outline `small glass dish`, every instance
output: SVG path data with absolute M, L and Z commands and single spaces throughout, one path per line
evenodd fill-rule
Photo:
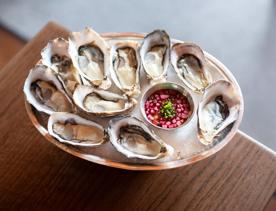
M 141 98 L 140 105 L 140 110 L 142 114 L 142 115 L 146 121 L 146 122 L 159 129 L 168 130 L 173 130 L 178 129 L 186 125 L 192 118 L 196 109 L 195 108 L 195 104 L 193 99 L 190 93 L 182 86 L 178 84 L 171 82 L 163 82 L 155 84 L 146 90 Z M 189 117 L 183 123 L 177 127 L 169 128 L 162 127 L 155 124 L 151 122 L 148 118 L 146 114 L 145 108 L 145 104 L 147 100 L 151 95 L 157 91 L 161 90 L 175 90 L 179 92 L 184 96 L 186 97 L 189 104 L 190 109 L 189 113 Z

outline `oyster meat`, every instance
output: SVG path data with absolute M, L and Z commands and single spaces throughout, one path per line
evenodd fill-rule
M 168 34 L 163 30 L 156 30 L 146 35 L 141 45 L 140 54 L 142 64 L 145 71 L 147 75 L 153 82 L 165 80 L 166 74 L 167 69 L 170 61 L 170 39 Z
M 73 66 L 72 61 L 69 55 L 68 50 L 68 41 L 62 38 L 57 38 L 55 39 L 50 41 L 47 45 L 41 52 L 42 60 L 41 59 L 42 64 L 43 64 L 55 71 L 65 90 L 68 95 L 68 96 L 72 97 L 74 90 L 77 85 L 81 83 L 81 79 L 75 67 Z
M 108 77 L 109 61 L 109 49 L 106 43 L 102 37 L 97 33 L 90 28 L 86 27 L 83 31 L 79 32 L 72 32 L 69 38 L 69 53 L 72 59 L 74 65 L 78 70 L 81 75 L 86 81 L 90 82 L 93 86 L 98 87 L 102 89 L 107 89 L 111 86 L 111 82 Z
M 53 114 L 49 117 L 48 124 L 48 128 L 49 134 L 56 138 L 61 142 L 77 146 L 97 146 L 103 144 L 106 140 L 106 136 L 104 132 L 104 128 L 100 125 L 90 120 L 84 119 L 74 114 L 62 112 L 58 112 Z
M 206 145 L 214 143 L 213 142 L 222 140 L 228 133 L 232 128 L 234 123 L 238 118 L 240 110 L 241 102 L 241 98 L 235 90 L 233 86 L 229 81 L 219 80 L 208 87 L 205 92 L 203 96 L 203 101 L 199 104 L 198 115 L 198 131 L 200 142 Z
M 130 158 L 138 158 L 147 160 L 151 160 L 161 158 L 167 155 L 172 154 L 173 148 L 162 141 L 160 137 L 159 137 L 151 130 L 140 120 L 135 117 L 126 116 L 122 116 L 111 119 L 107 128 L 107 132 L 111 142 L 116 149 L 121 153 Z
M 140 63 L 140 59 L 139 55 L 137 51 L 138 47 L 138 42 L 132 41 L 127 41 L 125 42 L 119 42 L 112 46 L 111 51 L 111 67 L 110 69 L 111 77 L 117 87 L 121 89 L 125 93 L 129 96 L 138 96 L 140 92 L 139 73 Z
M 43 65 L 36 65 L 30 72 L 26 80 L 23 88 L 27 101 L 34 106 L 37 110 L 48 114 L 52 114 L 54 112 L 74 112 L 74 107 L 71 101 L 64 91 L 62 86 L 60 82 L 52 70 Z
M 171 59 L 172 64 L 178 76 L 184 83 L 187 86 L 191 89 L 196 92 L 202 92 L 212 81 L 211 76 L 208 71 L 206 67 L 206 63 L 204 54 L 200 47 L 193 43 L 177 43 L 172 46 Z
M 76 89 L 73 96 L 73 99 L 76 105 L 81 109 L 89 114 L 93 114 L 101 116 L 112 116 L 117 115 L 122 113 L 126 113 L 133 109 L 137 101 L 131 98 L 130 99 L 126 96 L 117 94 L 110 91 L 102 90 L 87 86 L 81 85 L 79 85 Z

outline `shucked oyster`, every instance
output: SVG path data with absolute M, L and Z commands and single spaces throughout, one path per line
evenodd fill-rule
M 117 87 L 119 88 L 129 96 L 138 96 L 140 92 L 139 74 L 140 64 L 140 58 L 137 50 L 138 48 L 138 43 L 134 41 L 128 41 L 124 42 L 117 43 L 111 47 L 111 66 L 110 71 L 112 79 Z
M 104 143 L 106 139 L 104 132 L 104 128 L 100 125 L 92 121 L 84 119 L 74 114 L 61 112 L 56 112 L 58 113 L 53 113 L 50 117 L 48 121 L 48 128 L 49 134 L 56 138 L 61 142 L 73 145 L 80 146 L 96 146 L 100 145 Z
M 211 77 L 206 68 L 206 63 L 204 54 L 200 47 L 195 44 L 191 43 L 177 43 L 172 46 L 171 59 L 172 64 L 178 76 L 184 83 L 187 86 L 194 91 L 198 92 L 202 92 L 211 82 Z
M 48 114 L 52 114 L 54 112 L 73 112 L 74 110 L 73 106 L 70 100 L 65 93 L 61 84 L 52 70 L 43 65 L 36 65 L 30 72 L 25 82 L 24 87 L 24 91 L 27 101 L 34 106 L 37 110 Z
M 86 27 L 83 31 L 79 32 L 72 32 L 69 38 L 69 53 L 72 59 L 74 66 L 76 67 L 83 78 L 88 81 L 94 86 L 103 89 L 107 89 L 111 86 L 111 82 L 108 78 L 109 60 L 108 47 L 106 43 L 102 37 L 97 33 L 90 28 Z
M 212 143 L 215 141 L 219 141 L 231 130 L 234 123 L 238 118 L 240 110 L 241 102 L 241 98 L 236 92 L 232 84 L 227 81 L 221 80 L 214 83 L 207 88 L 205 92 L 203 97 L 203 101 L 199 104 L 198 115 L 198 128 L 199 138 L 202 143 L 207 145 Z
M 68 43 L 65 39 L 61 38 L 57 38 L 55 39 L 50 41 L 47 45 L 42 51 L 41 53 L 42 59 L 42 63 L 50 68 L 55 71 L 65 90 L 68 95 L 68 96 L 72 97 L 74 90 L 77 85 L 81 83 L 81 80 L 79 75 L 75 67 L 73 66 L 72 61 L 69 55 L 68 50 Z
M 156 81 L 161 81 L 165 79 L 167 69 L 169 64 L 170 58 L 170 39 L 168 34 L 163 30 L 156 30 L 146 35 L 141 46 L 140 52 L 141 60 L 142 63 L 145 71 L 148 77 L 155 82 Z
M 119 152 L 123 154 L 129 158 L 137 158 L 149 160 L 157 159 L 165 156 L 173 152 L 173 148 L 162 141 L 160 137 L 159 137 L 152 131 L 140 120 L 134 117 L 126 116 L 122 116 L 110 120 L 107 130 L 110 140 L 113 145 Z
M 92 87 L 87 86 L 79 85 L 76 89 L 73 95 L 73 99 L 76 105 L 84 111 L 88 113 L 89 114 L 93 114 L 101 116 L 112 116 L 128 112 L 132 109 L 136 103 L 135 99 L 130 99 L 124 95 L 120 95 L 109 91 L 104 90 L 100 90 Z

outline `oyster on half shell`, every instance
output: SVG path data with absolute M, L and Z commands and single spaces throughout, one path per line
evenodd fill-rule
M 116 86 L 129 96 L 137 97 L 140 93 L 139 71 L 140 67 L 140 57 L 138 51 L 138 42 L 134 41 L 127 41 L 123 42 L 119 42 L 115 44 L 111 47 L 111 64 L 110 71 L 111 77 L 114 82 Z
M 79 85 L 76 89 L 73 95 L 73 99 L 75 103 L 80 109 L 84 111 L 88 114 L 92 114 L 100 116 L 112 116 L 124 113 L 131 111 L 134 107 L 136 103 L 136 100 L 132 98 L 128 98 L 127 96 L 114 93 L 110 91 L 97 89 L 89 86 Z
M 202 102 L 200 102 L 198 110 L 198 135 L 201 142 L 206 145 L 211 144 L 216 141 L 219 141 L 224 138 L 227 133 L 232 129 L 234 123 L 238 118 L 240 110 L 241 104 L 241 98 L 235 90 L 233 86 L 229 81 L 219 80 L 208 87 L 205 91 Z
M 163 30 L 154 30 L 154 31 L 146 35 L 141 45 L 140 52 L 141 61 L 144 69 L 149 79 L 151 79 L 153 83 L 155 82 L 164 81 L 166 76 L 167 69 L 170 62 L 170 39 L 168 34 Z
M 25 94 L 27 101 L 34 106 L 37 110 L 48 114 L 52 114 L 54 112 L 74 112 L 74 107 L 71 100 L 66 94 L 62 86 L 55 73 L 49 68 L 43 65 L 36 65 L 30 72 L 25 82 L 23 90 Z
M 85 84 L 90 83 L 94 86 L 103 89 L 107 89 L 111 86 L 111 82 L 108 77 L 109 61 L 109 47 L 105 41 L 98 33 L 94 31 L 90 28 L 86 27 L 83 31 L 79 32 L 72 32 L 69 38 L 69 53 L 72 59 L 74 65 L 78 70 L 85 82 Z
M 61 142 L 77 146 L 97 146 L 103 144 L 106 140 L 106 135 L 102 126 L 90 120 L 87 120 L 78 116 L 74 114 L 63 112 L 53 113 L 49 118 L 48 123 L 48 130 L 50 135 L 51 135 Z
M 123 154 L 129 158 L 138 158 L 148 160 L 152 160 L 164 157 L 164 156 L 169 155 L 173 153 L 173 148 L 162 141 L 160 137 L 159 137 L 151 130 L 140 120 L 135 117 L 126 116 L 122 116 L 111 119 L 107 128 L 107 132 L 110 140 L 113 145 L 119 152 Z
M 200 47 L 193 43 L 177 43 L 172 46 L 171 57 L 171 61 L 174 68 L 178 76 L 183 82 L 187 86 L 191 89 L 196 92 L 202 92 L 212 81 L 211 76 L 206 67 L 206 63 L 204 54 Z
M 68 41 L 62 38 L 56 38 L 56 39 L 49 41 L 47 45 L 41 52 L 42 59 L 41 61 L 42 63 L 50 68 L 55 71 L 65 90 L 68 95 L 68 96 L 72 97 L 74 91 L 77 85 L 77 84 L 81 84 L 81 79 L 76 68 L 73 65 L 72 61 L 68 52 Z

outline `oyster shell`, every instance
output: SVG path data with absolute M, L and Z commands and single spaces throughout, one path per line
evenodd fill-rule
M 150 78 L 154 82 L 163 81 L 165 80 L 166 74 L 167 69 L 170 62 L 170 39 L 168 34 L 163 30 L 154 30 L 154 31 L 146 35 L 141 46 L 140 51 L 141 61 L 143 65 L 143 67 L 149 79 Z
M 43 65 L 36 65 L 30 72 L 25 82 L 23 90 L 25 94 L 27 101 L 34 106 L 37 110 L 48 114 L 52 114 L 54 112 L 74 112 L 74 107 L 69 97 L 65 93 L 61 84 L 54 72 L 49 68 Z
M 135 117 L 126 116 L 122 116 L 111 119 L 107 128 L 107 132 L 111 142 L 116 149 L 121 153 L 130 158 L 138 158 L 147 160 L 151 160 L 161 158 L 173 152 L 173 148 L 162 141 L 160 137 L 159 137 L 151 130 L 140 120 Z
M 177 43 L 172 46 L 171 57 L 171 61 L 174 68 L 178 76 L 184 83 L 187 86 L 191 89 L 196 92 L 202 92 L 212 81 L 211 76 L 206 68 L 206 63 L 204 54 L 200 47 L 193 43 Z
M 90 120 L 84 119 L 74 114 L 62 112 L 58 112 L 53 114 L 49 117 L 48 124 L 48 130 L 50 135 L 51 135 L 61 142 L 77 146 L 97 146 L 103 144 L 106 140 L 106 136 L 104 132 L 104 128 L 100 125 Z
M 47 45 L 41 52 L 42 59 L 41 62 L 56 72 L 60 81 L 61 81 L 65 90 L 68 95 L 68 96 L 72 97 L 74 90 L 77 85 L 81 83 L 81 79 L 75 67 L 73 66 L 72 61 L 68 52 L 68 41 L 62 38 L 56 38 L 56 39 L 49 41 Z
M 111 66 L 110 71 L 111 77 L 114 82 L 116 86 L 129 96 L 137 97 L 140 93 L 139 71 L 140 67 L 140 57 L 138 51 L 138 42 L 132 41 L 128 41 L 124 42 L 120 42 L 113 45 L 111 49 Z
M 83 31 L 79 32 L 72 32 L 69 38 L 69 53 L 72 59 L 74 65 L 78 70 L 82 77 L 89 81 L 93 86 L 98 87 L 102 89 L 107 89 L 111 86 L 111 82 L 108 78 L 109 60 L 109 52 L 108 54 L 109 49 L 106 43 L 102 37 L 97 33 L 90 28 L 86 27 Z
M 199 104 L 198 115 L 198 130 L 199 138 L 202 143 L 206 145 L 210 144 L 216 141 L 219 141 L 231 130 L 234 123 L 238 118 L 240 110 L 241 102 L 241 98 L 235 90 L 233 86 L 229 81 L 219 80 L 208 87 L 205 92 L 203 96 L 203 101 Z
M 89 114 L 93 114 L 101 116 L 112 116 L 117 115 L 122 113 L 126 113 L 133 109 L 137 101 L 131 98 L 130 100 L 127 96 L 117 94 L 110 91 L 102 90 L 94 88 L 89 86 L 79 85 L 76 89 L 73 95 L 73 99 L 76 105 L 81 109 Z

